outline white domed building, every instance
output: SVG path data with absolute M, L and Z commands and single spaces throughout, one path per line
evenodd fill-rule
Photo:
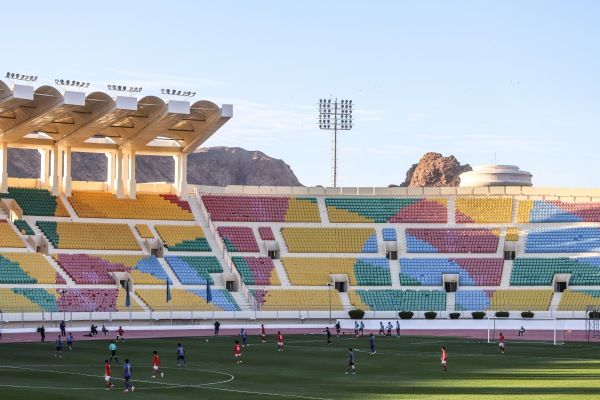
M 518 166 L 512 165 L 492 165 L 475 166 L 472 171 L 467 172 L 460 174 L 460 187 L 504 186 L 532 186 L 532 173 L 520 170 Z

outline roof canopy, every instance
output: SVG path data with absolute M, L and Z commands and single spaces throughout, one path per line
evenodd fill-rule
M 191 153 L 199 147 L 232 117 L 233 105 L 225 105 L 221 108 L 209 101 L 201 100 L 191 104 L 186 101 L 173 101 L 166 103 L 156 96 L 147 96 L 140 99 L 132 97 L 114 97 L 102 92 L 93 92 L 86 96 L 81 92 L 62 92 L 51 86 L 32 87 L 16 85 L 13 90 L 4 82 L 0 80 L 0 142 L 7 142 L 10 147 L 34 148 L 59 145 L 82 151 L 131 150 L 143 153 Z

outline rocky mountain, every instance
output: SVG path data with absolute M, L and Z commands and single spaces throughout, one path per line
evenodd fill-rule
M 212 147 L 199 149 L 195 152 L 188 155 L 188 183 L 219 186 L 234 185 L 263 185 L 286 186 L 302 186 L 289 166 L 279 159 L 272 158 L 259 151 L 248 151 L 241 148 Z M 138 183 L 153 182 L 172 182 L 174 174 L 174 161 L 172 157 L 138 155 L 136 159 L 136 179 Z M 84 153 L 72 152 L 72 174 L 73 180 L 91 181 L 105 181 L 107 176 L 107 157 L 102 153 Z M 8 173 L 10 177 L 31 178 L 39 178 L 40 170 L 40 156 L 37 150 L 9 148 L 8 161 Z
M 471 171 L 472 167 L 468 164 L 462 165 L 459 162 L 453 155 L 446 157 L 438 153 L 430 152 L 425 154 L 417 164 L 413 164 L 407 172 L 405 181 L 398 186 L 404 187 L 423 187 L 427 186 L 442 187 L 454 187 L 459 186 L 460 182 L 459 176 L 464 172 Z

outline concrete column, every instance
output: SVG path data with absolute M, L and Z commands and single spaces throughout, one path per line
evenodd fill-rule
M 136 199 L 136 176 L 135 172 L 136 164 L 136 160 L 135 151 L 130 151 L 128 158 L 128 179 L 127 184 L 128 188 L 128 194 L 131 199 Z
M 180 163 L 181 167 L 180 180 L 180 191 L 179 196 L 186 196 L 187 194 L 187 153 L 183 153 L 180 157 L 181 157 L 181 161 Z
M 43 149 L 37 149 L 40 154 L 40 184 L 41 188 L 45 189 L 49 189 L 49 177 L 50 173 L 49 169 L 50 159 L 50 150 L 45 148 Z
M 0 193 L 8 193 L 8 147 L 6 142 L 2 142 L 0 145 L 0 176 L 1 184 Z
M 173 186 L 175 193 L 179 195 L 180 191 L 181 171 L 181 160 L 179 155 L 175 155 L 173 156 L 174 162 L 174 175 Z
M 63 191 L 66 196 L 71 196 L 72 190 L 72 186 L 71 163 L 71 146 L 64 148 L 63 155 L 63 164 L 64 168 L 63 172 L 63 185 L 62 183 Z
M 105 153 L 108 162 L 107 175 L 107 179 L 105 183 L 106 183 L 108 191 L 112 193 L 115 193 L 114 183 L 115 179 L 115 154 L 112 152 Z
M 115 167 L 116 177 L 113 185 L 115 192 L 114 192 L 117 198 L 124 198 L 123 187 L 123 152 L 119 149 L 116 153 L 116 158 Z
M 51 190 L 53 195 L 57 196 L 59 193 L 60 184 L 62 173 L 62 164 L 60 154 L 61 150 L 57 146 L 53 146 L 50 151 L 50 184 Z

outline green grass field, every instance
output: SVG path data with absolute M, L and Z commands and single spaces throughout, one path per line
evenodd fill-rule
M 560 346 L 531 342 L 507 343 L 507 354 L 501 355 L 496 345 L 466 339 L 430 337 L 377 338 L 377 355 L 369 354 L 367 338 L 333 338 L 333 347 L 327 347 L 326 340 L 320 335 L 287 335 L 285 352 L 277 352 L 272 334 L 268 344 L 260 344 L 255 336 L 250 339 L 251 346 L 243 349 L 244 364 L 235 364 L 233 356 L 234 337 L 205 338 L 161 339 L 131 339 L 118 344 L 119 361 L 129 358 L 134 370 L 132 380 L 136 388 L 135 392 L 123 393 L 122 366 L 113 364 L 114 391 L 104 391 L 104 360 L 108 358 L 108 341 L 75 342 L 74 351 L 64 350 L 62 358 L 55 358 L 53 343 L 0 343 L 0 391 L 3 399 L 104 399 L 128 397 L 147 400 L 168 398 L 189 399 L 320 399 L 444 399 L 450 398 L 479 399 L 554 399 L 597 397 L 600 393 L 600 362 L 598 358 L 599 344 L 571 343 Z M 151 379 L 152 350 L 158 350 L 163 364 L 164 378 Z M 176 368 L 174 351 L 179 340 L 186 348 L 189 368 Z M 345 375 L 348 347 L 356 348 L 357 375 Z M 440 363 L 440 346 L 448 349 L 448 372 L 443 372 Z

